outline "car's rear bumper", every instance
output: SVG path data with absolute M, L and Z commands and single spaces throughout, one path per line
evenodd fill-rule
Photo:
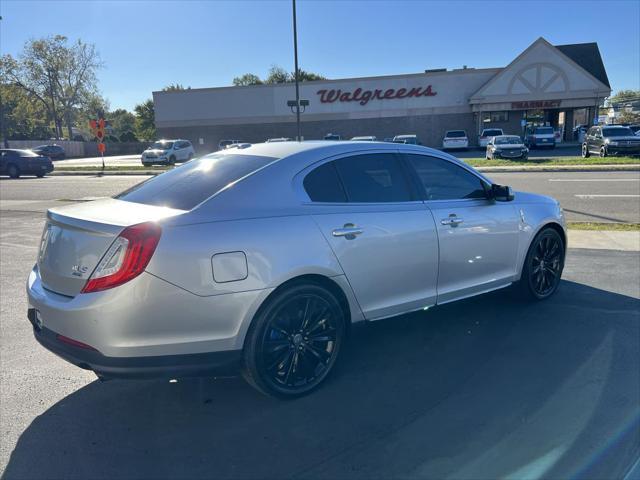
M 168 379 L 192 376 L 209 376 L 238 373 L 241 364 L 242 350 L 233 350 L 208 353 L 137 357 L 109 357 L 90 347 L 79 342 L 74 343 L 72 339 L 60 335 L 45 327 L 41 327 L 36 320 L 36 309 L 31 307 L 28 311 L 28 318 L 33 327 L 35 339 L 44 347 L 65 360 L 81 368 L 94 371 L 98 376 L 104 379 L 119 378 L 139 379 L 148 378 L 164 378 Z

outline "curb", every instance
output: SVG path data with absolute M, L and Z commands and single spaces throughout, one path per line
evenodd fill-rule
M 640 164 L 617 164 L 612 165 L 548 165 L 514 166 L 499 166 L 473 167 L 480 172 L 516 173 L 525 172 L 573 172 L 577 171 L 582 172 L 621 171 L 640 171 Z M 98 170 L 54 171 L 49 174 L 49 176 L 116 176 L 120 175 L 124 176 L 137 175 L 157 175 L 168 170 L 130 170 L 108 171 L 102 173 Z
M 510 166 L 499 166 L 473 167 L 480 172 L 542 172 L 573 172 L 577 171 L 581 172 L 620 171 L 640 171 L 640 164 L 618 164 L 616 165 L 554 165 Z

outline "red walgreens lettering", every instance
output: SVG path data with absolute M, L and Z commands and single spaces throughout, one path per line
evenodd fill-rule
M 320 103 L 349 102 L 357 102 L 363 106 L 369 103 L 370 100 L 381 100 L 400 99 L 412 97 L 428 97 L 438 95 L 433 90 L 432 84 L 425 88 L 421 87 L 414 87 L 408 90 L 405 88 L 396 89 L 390 88 L 383 91 L 382 89 L 364 90 L 358 86 L 353 92 L 331 89 L 332 90 L 321 89 L 316 92 L 320 97 Z

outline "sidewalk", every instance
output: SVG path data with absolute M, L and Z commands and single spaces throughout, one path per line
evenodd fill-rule
M 568 248 L 598 249 L 611 250 L 640 252 L 640 231 L 604 231 L 574 230 L 568 230 Z

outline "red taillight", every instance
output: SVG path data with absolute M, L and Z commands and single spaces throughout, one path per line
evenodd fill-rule
M 59 341 L 75 347 L 84 349 L 88 350 L 97 351 L 95 348 L 89 345 L 71 338 L 67 337 L 63 335 L 57 334 L 56 338 Z
M 141 274 L 148 264 L 158 244 L 161 234 L 161 227 L 155 223 L 149 222 L 128 227 L 119 235 L 102 258 L 91 276 L 82 290 L 82 294 L 109 289 L 127 282 Z

